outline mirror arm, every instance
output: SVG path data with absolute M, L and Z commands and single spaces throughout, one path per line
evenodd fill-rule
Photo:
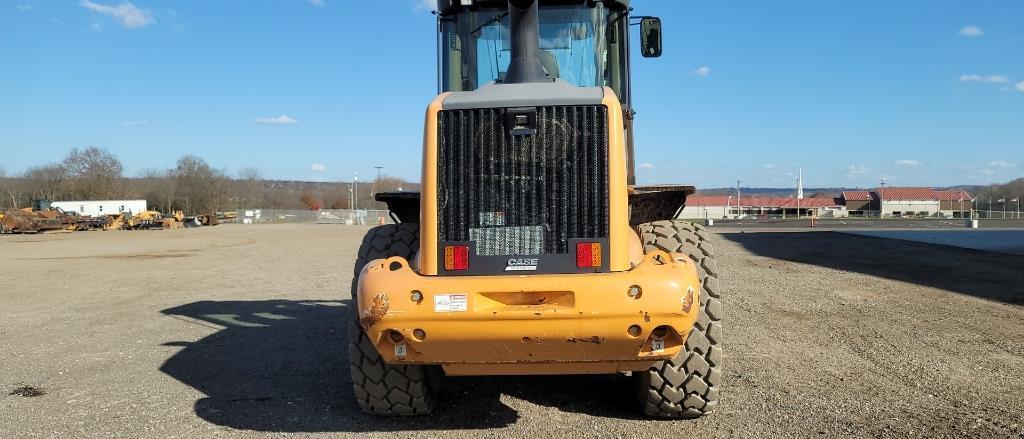
M 630 19 L 640 19 L 638 20 L 658 18 L 660 17 L 650 16 L 630 16 Z M 630 23 L 631 26 L 635 26 L 640 25 L 640 22 L 631 23 L 633 22 Z M 632 9 L 633 8 L 629 9 L 632 10 Z

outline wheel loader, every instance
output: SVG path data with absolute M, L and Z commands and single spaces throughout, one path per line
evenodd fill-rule
M 722 309 L 713 246 L 704 227 L 675 220 L 693 186 L 636 186 L 633 159 L 633 109 L 630 90 L 630 26 L 639 23 L 640 53 L 645 57 L 661 56 L 661 19 L 631 15 L 629 0 L 439 0 L 438 5 L 438 96 L 426 107 L 421 192 L 377 193 L 376 200 L 386 203 L 395 223 L 370 229 L 359 248 L 352 285 L 354 311 L 349 330 L 349 357 L 355 398 L 364 412 L 386 416 L 427 414 L 438 404 L 440 383 L 445 376 L 508 375 L 618 374 L 635 381 L 635 394 L 622 396 L 649 417 L 692 418 L 712 412 L 718 404 L 722 375 Z

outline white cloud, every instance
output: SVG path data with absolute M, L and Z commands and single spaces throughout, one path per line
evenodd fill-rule
M 1004 75 L 987 75 L 967 74 L 959 76 L 959 80 L 963 82 L 976 82 L 999 83 L 1005 83 L 1009 82 L 1009 78 Z
M 1024 92 L 1024 81 L 1018 82 L 1015 86 L 1016 89 L 1022 92 Z
M 957 33 L 961 36 L 970 37 L 979 37 L 984 35 L 984 31 L 980 27 L 973 25 L 967 25 L 960 29 L 961 30 Z
M 990 169 L 981 169 L 980 172 L 985 175 L 990 175 L 995 174 L 995 171 L 994 171 Z
M 647 162 L 639 165 L 638 168 L 643 169 L 651 169 L 655 168 L 655 165 L 651 163 Z
M 999 168 L 1004 169 L 1013 168 L 1017 166 L 1013 163 L 999 160 L 997 161 L 991 161 L 986 164 L 992 168 Z
M 96 32 L 102 32 L 104 28 L 102 24 L 101 23 L 97 21 L 98 22 L 94 22 L 90 25 L 90 29 Z
M 707 66 L 702 66 L 690 72 L 691 76 L 705 77 L 709 76 L 711 71 L 709 67 Z
M 147 9 L 139 9 L 131 3 L 127 1 L 117 6 L 112 6 L 95 3 L 88 0 L 81 0 L 80 6 L 99 13 L 112 17 L 128 28 L 140 28 L 155 23 L 152 13 Z
M 776 164 L 768 163 L 769 164 L 765 164 L 762 166 L 766 169 L 774 169 L 778 166 Z
M 311 165 L 310 170 L 313 172 L 322 172 L 326 171 L 326 164 L 316 163 Z
M 28 11 L 33 9 L 32 5 L 28 3 L 17 4 L 16 8 L 21 11 Z
M 270 125 L 291 125 L 298 124 L 298 121 L 286 115 L 282 115 L 275 117 L 265 117 L 256 119 L 256 123 Z
M 894 161 L 894 164 L 898 166 L 916 166 L 923 165 L 923 162 L 917 160 L 903 159 L 902 160 L 898 160 Z
M 136 121 L 127 121 L 120 124 L 124 127 L 142 127 L 150 125 L 148 124 L 150 123 L 146 120 L 140 120 Z
M 309 4 L 310 3 L 316 6 L 321 7 L 326 6 L 326 4 L 325 0 L 309 0 Z
M 414 6 L 414 10 L 419 11 L 432 11 L 436 10 L 437 6 L 437 0 L 415 0 Z
M 848 177 L 853 177 L 859 175 L 863 175 L 868 174 L 872 171 L 870 169 L 862 165 L 855 165 L 851 164 L 846 167 Z

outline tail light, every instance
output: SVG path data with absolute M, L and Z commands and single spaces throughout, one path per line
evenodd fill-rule
M 602 263 L 601 248 L 601 243 L 580 242 L 576 244 L 576 262 L 578 268 L 600 268 Z
M 467 246 L 445 246 L 444 255 L 445 270 L 468 270 L 469 247 Z

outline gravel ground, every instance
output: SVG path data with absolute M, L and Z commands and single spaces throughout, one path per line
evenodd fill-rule
M 106 232 L 0 237 L 0 437 L 253 437 L 295 434 L 423 437 L 488 436 L 555 437 L 614 436 L 624 437 L 887 436 L 1024 437 L 1024 257 L 828 232 L 730 233 L 715 236 L 726 303 L 725 383 L 719 412 L 697 421 L 655 421 L 638 418 L 627 380 L 619 377 L 518 377 L 449 379 L 444 402 L 435 416 L 385 420 L 361 415 L 352 399 L 347 366 L 344 328 L 351 268 L 364 227 L 315 225 L 221 226 L 211 228 L 144 232 Z

